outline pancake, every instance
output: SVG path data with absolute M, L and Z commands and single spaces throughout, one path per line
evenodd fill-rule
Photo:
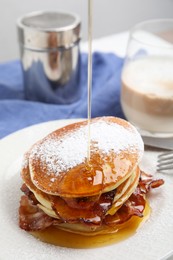
M 120 187 L 117 188 L 117 190 L 116 194 L 119 194 L 114 197 L 114 200 L 111 207 L 108 211 L 107 214 L 114 215 L 118 210 L 128 199 L 135 190 L 139 182 L 140 173 L 139 166 L 133 173 L 130 177 L 126 182 L 121 184 Z
M 118 118 L 111 117 L 95 118 L 91 122 L 91 153 L 90 164 L 93 167 L 86 167 L 87 161 L 87 152 L 88 130 L 87 121 L 77 123 L 69 125 L 55 131 L 33 146 L 30 153 L 29 161 L 29 165 L 32 182 L 37 188 L 48 194 L 56 195 L 64 197 L 77 197 L 92 196 L 115 189 L 118 186 L 126 179 L 127 179 L 133 170 L 138 165 L 143 153 L 143 143 L 139 134 L 133 126 L 126 121 Z
M 85 235 L 92 235 L 110 233 L 114 233 L 130 218 L 134 215 L 142 218 L 145 207 L 145 195 L 150 188 L 153 182 L 151 176 L 145 175 L 148 177 L 143 181 L 139 164 L 143 154 L 144 146 L 141 137 L 135 128 L 129 123 L 123 119 L 112 117 L 103 117 L 91 119 L 90 130 L 91 135 L 90 156 L 90 160 L 87 159 L 88 126 L 86 121 L 75 123 L 56 130 L 32 146 L 29 151 L 25 154 L 21 171 L 21 176 L 24 183 L 21 189 L 25 195 L 21 197 L 19 212 L 19 224 L 21 228 L 29 231 L 42 230 L 51 225 L 64 230 Z
M 29 167 L 29 163 L 27 158 L 28 156 L 29 158 L 29 153 L 27 153 L 27 157 L 25 158 L 25 167 L 22 168 L 21 175 L 23 179 L 25 184 L 26 184 L 30 191 L 32 191 L 36 198 L 38 202 L 38 206 L 48 215 L 55 218 L 59 219 L 61 217 L 60 216 L 56 214 L 56 211 L 52 209 L 52 203 L 54 202 L 55 206 L 56 205 L 60 203 L 60 199 L 59 197 L 44 193 L 44 192 L 40 190 L 35 186 L 34 186 L 30 177 Z M 137 167 L 127 180 L 125 180 L 121 185 L 120 184 L 116 190 L 116 192 L 112 206 L 108 212 L 107 214 L 109 214 L 113 215 L 119 208 L 130 196 L 137 186 L 139 181 L 140 171 L 138 167 Z

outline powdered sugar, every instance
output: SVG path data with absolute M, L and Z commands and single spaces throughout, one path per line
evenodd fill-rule
M 38 157 L 44 165 L 46 164 L 48 170 L 48 174 L 53 174 L 57 177 L 60 172 L 66 171 L 85 161 L 87 159 L 88 135 L 88 127 L 87 125 L 75 130 L 70 132 L 63 137 L 63 139 L 56 138 L 47 138 L 41 143 L 36 145 L 31 152 L 31 159 L 33 156 L 36 160 Z M 141 138 L 136 129 L 131 126 L 127 129 L 120 125 L 110 122 L 106 122 L 102 120 L 100 120 L 91 123 L 91 135 L 92 151 L 100 150 L 103 155 L 113 151 L 117 153 L 121 151 L 129 148 L 131 152 L 135 151 L 139 151 L 139 158 L 143 152 L 143 143 Z

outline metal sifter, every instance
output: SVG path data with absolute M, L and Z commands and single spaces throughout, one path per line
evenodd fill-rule
M 17 22 L 18 36 L 20 48 L 21 61 L 22 65 L 26 98 L 30 100 L 61 104 L 71 103 L 78 99 L 80 95 L 80 90 L 78 87 L 80 60 L 80 48 L 79 50 L 81 22 L 80 19 L 76 14 L 52 11 L 40 11 L 36 12 L 30 13 L 19 18 Z

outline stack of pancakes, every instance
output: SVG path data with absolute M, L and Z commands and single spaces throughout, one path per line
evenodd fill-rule
M 116 232 L 118 225 L 125 222 L 133 215 L 141 216 L 144 209 L 144 203 L 142 209 L 138 206 L 144 199 L 142 194 L 140 203 L 135 194 L 139 181 L 140 175 L 140 171 L 138 166 L 143 154 L 143 143 L 141 137 L 133 126 L 126 121 L 118 118 L 108 117 L 91 119 L 90 130 L 90 158 L 88 158 L 88 122 L 86 121 L 75 123 L 64 127 L 53 132 L 32 146 L 30 150 L 25 154 L 21 175 L 24 182 L 23 190 L 31 206 L 35 207 L 39 213 L 42 212 L 45 220 L 47 215 L 50 224 L 62 229 L 72 232 L 88 235 L 102 233 Z M 21 212 L 24 206 L 21 199 L 20 216 L 20 226 L 26 230 L 30 230 L 43 229 L 43 227 L 31 223 L 25 213 Z M 133 213 L 129 209 L 135 207 Z

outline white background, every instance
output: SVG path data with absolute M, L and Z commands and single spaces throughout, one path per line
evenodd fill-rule
M 173 0 L 93 0 L 94 4 L 94 38 L 97 38 L 123 31 L 128 30 L 136 23 L 147 19 L 156 18 L 173 18 Z M 72 11 L 78 13 L 82 19 L 82 29 L 83 39 L 87 39 L 87 0 L 13 0 L 0 0 L 0 62 L 10 60 L 19 57 L 16 29 L 16 21 L 19 16 L 32 11 L 41 10 L 59 10 Z

